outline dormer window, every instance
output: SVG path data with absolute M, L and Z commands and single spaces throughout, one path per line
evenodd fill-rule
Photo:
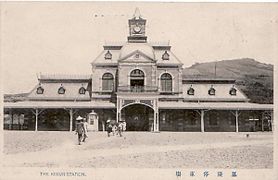
M 65 90 L 66 91 L 62 84 L 61 85 L 61 86 L 58 90 L 58 94 L 65 94 Z
M 110 59 L 111 60 L 112 59 L 112 55 L 109 50 L 108 50 L 106 54 L 105 55 L 105 59 Z
M 194 91 L 196 91 L 192 88 L 192 84 L 188 90 L 187 89 L 187 94 L 190 95 L 194 95 Z
M 162 56 L 162 59 L 165 60 L 169 60 L 169 55 L 167 51 L 166 50 Z
M 235 96 L 236 96 L 237 91 L 234 86 L 230 89 L 229 93 L 230 95 Z
M 43 94 L 44 90 L 41 86 L 41 84 L 39 84 L 39 88 L 38 86 L 36 93 L 39 94 Z
M 211 95 L 215 95 L 215 91 L 217 91 L 213 88 L 213 84 L 209 90 L 208 89 L 208 94 Z
M 79 90 L 79 94 L 85 94 L 86 93 L 86 89 L 82 86 Z

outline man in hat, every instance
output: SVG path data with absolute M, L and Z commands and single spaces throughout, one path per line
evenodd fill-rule
M 76 134 L 78 134 L 78 145 L 81 145 L 81 143 L 83 136 L 85 129 L 84 131 L 84 126 L 82 122 L 83 118 L 80 116 L 78 116 L 76 120 Z
M 113 127 L 111 123 L 111 120 L 109 119 L 106 121 L 107 125 L 107 134 L 109 138 L 110 136 L 111 131 L 112 133 L 112 127 Z

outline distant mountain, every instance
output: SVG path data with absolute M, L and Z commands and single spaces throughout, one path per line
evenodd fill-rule
M 247 95 L 251 102 L 262 103 L 273 103 L 273 65 L 269 64 L 261 63 L 253 59 L 245 58 L 244 59 L 226 60 L 214 62 L 202 63 L 197 63 L 188 68 L 185 68 L 183 72 L 183 78 L 187 79 L 188 78 L 219 78 L 236 79 L 236 85 Z

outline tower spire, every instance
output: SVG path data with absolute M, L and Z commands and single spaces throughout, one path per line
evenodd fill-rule
M 134 16 L 135 19 L 137 19 L 141 18 L 141 15 L 138 7 L 136 7 L 135 11 L 133 16 Z

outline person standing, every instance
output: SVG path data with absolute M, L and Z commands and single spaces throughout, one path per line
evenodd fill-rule
M 120 137 L 122 137 L 123 127 L 123 125 L 121 121 L 120 121 L 117 126 L 117 133 L 118 133 Z
M 76 120 L 76 134 L 78 134 L 78 145 L 81 145 L 81 142 L 83 137 L 84 131 L 84 127 L 83 122 L 81 122 L 83 118 L 80 116 L 78 116 Z
M 109 138 L 110 136 L 110 134 L 112 131 L 113 126 L 112 125 L 110 121 L 112 120 L 108 119 L 107 122 L 107 134 Z
M 123 129 L 121 130 L 126 131 L 126 122 L 124 120 L 122 123 L 122 127 Z
M 85 142 L 86 138 L 88 138 L 88 121 L 87 123 L 86 118 L 83 119 L 84 132 L 84 136 L 82 142 Z

